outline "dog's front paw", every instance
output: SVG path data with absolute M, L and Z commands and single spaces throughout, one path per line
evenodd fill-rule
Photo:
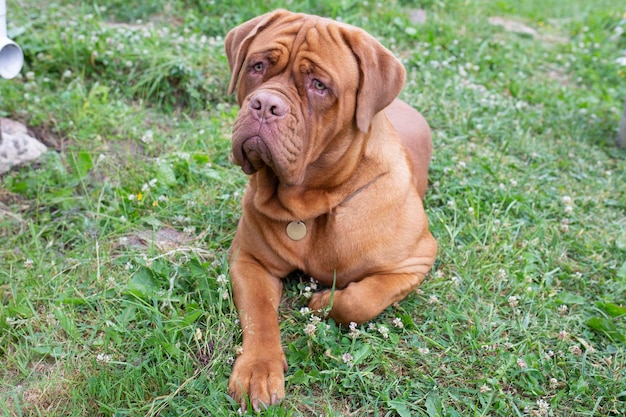
M 287 369 L 287 364 L 283 353 L 269 354 L 266 353 L 261 356 L 249 354 L 247 356 L 245 352 L 235 361 L 232 373 L 230 377 L 228 389 L 232 398 L 240 404 L 242 409 L 246 409 L 246 401 L 248 398 L 254 410 L 258 411 L 271 405 L 278 404 L 284 396 L 284 373 Z
M 334 292 L 330 290 L 324 290 L 313 294 L 309 302 L 309 309 L 316 315 L 323 317 L 329 317 L 339 324 L 348 324 L 353 321 L 358 322 L 358 308 L 353 302 L 354 300 L 346 293 L 346 289 L 342 290 L 335 290 Z

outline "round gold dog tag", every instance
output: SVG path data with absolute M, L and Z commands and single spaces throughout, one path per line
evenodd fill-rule
M 302 239 L 306 236 L 307 230 L 305 223 L 301 221 L 293 221 L 288 224 L 286 228 L 286 232 L 289 238 L 295 241 L 298 241 Z

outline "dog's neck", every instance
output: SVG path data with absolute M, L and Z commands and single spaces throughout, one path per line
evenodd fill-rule
M 315 218 L 324 215 L 332 214 L 335 208 L 362 192 L 385 175 L 388 169 L 383 162 L 385 158 L 380 158 L 384 148 L 381 143 L 377 143 L 364 138 L 361 152 L 346 152 L 346 156 L 352 156 L 351 160 L 342 159 L 334 164 L 335 169 L 329 169 L 322 176 L 316 175 L 315 180 L 301 185 L 287 185 L 281 182 L 270 168 L 264 168 L 251 177 L 250 184 L 255 208 L 268 217 L 275 220 L 288 222 L 296 220 L 303 221 Z M 375 138 L 382 137 L 371 132 L 366 136 Z M 372 129 L 379 129 L 378 123 L 372 123 Z M 356 153 L 357 158 L 353 157 Z

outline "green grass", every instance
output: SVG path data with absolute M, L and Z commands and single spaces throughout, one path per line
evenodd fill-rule
M 284 349 L 289 363 L 284 403 L 261 414 L 271 416 L 621 416 L 626 414 L 626 154 L 613 146 L 626 89 L 626 69 L 614 62 L 626 47 L 624 10 L 613 1 L 395 1 L 382 3 L 346 1 L 230 2 L 153 0 L 130 5 L 121 1 L 46 3 L 29 0 L 8 3 L 9 33 L 23 48 L 27 60 L 20 79 L 0 80 L 0 115 L 27 122 L 53 148 L 37 165 L 15 170 L 0 179 L 0 414 L 10 416 L 188 416 L 236 414 L 236 408 L 226 394 L 227 382 L 241 336 L 228 284 L 227 251 L 237 224 L 246 177 L 228 161 L 230 129 L 238 111 L 233 98 L 225 95 L 229 75 L 222 41 L 229 27 L 277 6 L 334 17 L 364 27 L 402 57 L 410 76 L 402 97 L 422 111 L 433 128 L 434 151 L 426 209 L 440 250 L 433 272 L 418 291 L 355 333 L 326 322 L 314 324 L 314 336 L 303 332 L 311 318 L 304 312 L 310 277 L 295 277 L 287 283 L 280 314 Z M 487 23 L 495 15 L 534 27 L 536 37 L 513 33 Z M 425 25 L 411 24 L 408 11 L 422 7 L 428 15 Z

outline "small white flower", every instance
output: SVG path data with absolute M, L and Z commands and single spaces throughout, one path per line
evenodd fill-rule
M 194 340 L 198 341 L 202 340 L 203 336 L 203 334 L 200 328 L 196 328 L 194 335 Z
M 514 308 L 518 306 L 519 304 L 519 302 L 516 296 L 510 296 L 508 299 L 509 306 L 512 308 Z
M 559 384 L 557 379 L 555 378 L 551 378 L 549 384 L 551 389 L 555 389 L 557 388 Z
M 315 325 L 319 324 L 321 322 L 321 318 L 318 316 L 312 315 L 310 318 L 311 323 Z
M 133 201 L 137 199 L 137 196 L 134 194 L 129 194 L 128 196 L 128 200 Z
M 429 348 L 425 347 L 420 347 L 422 348 L 418 348 L 418 352 L 423 355 L 427 355 L 430 351 L 429 352 Z
M 357 323 L 353 322 L 350 322 L 349 327 L 350 331 L 349 333 L 350 337 L 355 338 L 359 336 L 360 332 L 360 331 L 357 327 Z
M 310 307 L 302 307 L 300 310 L 300 314 L 304 315 L 308 315 L 312 313 L 311 312 L 309 308 Z
M 491 389 L 491 388 L 485 384 L 483 384 L 480 388 L 480 392 L 482 393 L 486 393 L 492 390 Z
M 131 262 L 127 262 L 124 266 L 125 270 L 129 270 L 133 269 L 133 264 Z
M 574 355 L 578 356 L 582 355 L 582 351 L 580 347 L 577 345 L 571 345 L 569 349 L 570 353 L 571 353 Z
M 517 366 L 522 369 L 526 369 L 527 368 L 527 364 L 522 358 L 518 358 L 517 361 Z
M 567 314 L 568 310 L 568 306 L 566 305 L 560 305 L 557 310 L 562 315 Z
M 539 416 L 543 417 L 547 417 L 549 414 L 550 406 L 549 408 L 549 403 L 548 403 L 542 399 L 538 399 L 536 403 L 538 407 Z
M 62 75 L 62 78 L 70 78 L 72 75 L 72 71 L 68 69 L 69 70 L 65 70 Z
M 153 132 L 152 130 L 147 130 L 143 135 L 142 134 L 141 141 L 147 144 L 152 143 L 153 141 Z
M 394 326 L 394 327 L 399 328 L 403 328 L 404 326 L 403 322 L 402 321 L 399 317 L 396 317 L 392 322 Z
M 317 329 L 317 327 L 315 324 L 311 323 L 310 323 L 306 325 L 304 329 L 305 334 L 306 334 L 311 337 L 314 337 Z
M 439 300 L 437 296 L 436 295 L 432 295 L 429 297 L 428 304 L 435 304 L 439 303 Z
M 112 358 L 111 355 L 101 353 L 97 355 L 96 359 L 97 361 L 107 363 L 111 362 Z
M 33 260 L 29 258 L 24 261 L 24 267 L 27 269 L 32 269 L 34 264 Z
M 383 338 L 387 339 L 389 336 L 389 329 L 386 327 L 382 325 L 381 324 L 378 328 L 378 332 L 383 336 Z
M 228 280 L 225 274 L 219 274 L 216 280 L 218 284 L 223 285 L 227 284 Z
M 353 359 L 354 359 L 352 355 L 349 353 L 344 353 L 342 356 L 342 361 L 347 364 L 352 364 Z

